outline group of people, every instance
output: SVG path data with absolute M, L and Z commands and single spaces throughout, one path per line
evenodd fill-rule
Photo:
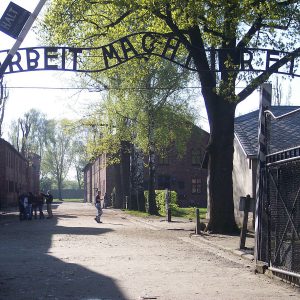
M 53 197 L 49 190 L 46 195 L 45 193 L 40 192 L 39 194 L 35 195 L 34 194 L 30 192 L 26 193 L 22 193 L 19 197 L 18 201 L 19 207 L 19 215 L 20 221 L 25 220 L 32 220 L 33 216 L 36 220 L 37 218 L 37 211 L 39 211 L 39 219 L 44 219 L 43 207 L 44 207 L 45 200 L 46 198 L 47 211 L 48 215 L 47 218 L 49 219 L 53 217 L 52 208 L 51 206 L 53 201 Z

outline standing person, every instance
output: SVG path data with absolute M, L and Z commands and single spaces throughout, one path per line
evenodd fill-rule
M 53 201 L 53 197 L 49 190 L 48 189 L 46 196 L 45 194 L 46 199 L 47 211 L 48 215 L 47 219 L 49 219 L 53 217 L 52 208 L 51 206 Z
M 18 199 L 19 211 L 19 217 L 20 221 L 25 220 L 26 218 L 26 211 L 24 205 L 24 199 L 26 195 L 24 194 L 26 193 L 21 193 L 23 194 L 20 194 Z
M 103 223 L 100 220 L 100 218 L 103 212 L 102 210 L 101 203 L 100 194 L 101 196 L 101 191 L 98 191 L 96 196 L 95 199 L 95 206 L 97 209 L 97 217 L 96 215 L 95 219 L 97 223 Z
M 32 218 L 32 198 L 30 194 L 31 193 L 26 193 L 24 196 L 24 200 L 23 200 L 25 211 L 26 216 L 26 220 L 31 220 Z
M 37 195 L 33 195 L 30 191 L 29 194 L 31 198 L 32 196 L 32 216 L 34 216 L 34 219 L 37 219 L 37 215 L 38 203 L 38 197 Z
M 37 206 L 39 210 L 39 217 L 40 219 L 44 219 L 43 207 L 44 203 L 44 194 L 40 192 L 37 196 Z

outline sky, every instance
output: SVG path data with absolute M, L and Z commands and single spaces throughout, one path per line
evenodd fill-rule
M 8 135 L 9 126 L 12 120 L 16 120 L 32 108 L 36 109 L 46 114 L 47 118 L 56 118 L 54 119 L 68 118 L 72 119 L 80 117 L 90 103 L 100 98 L 99 93 L 85 91 L 81 91 L 73 89 L 64 89 L 71 87 L 75 88 L 76 74 L 72 72 L 37 71 L 33 72 L 28 72 L 12 74 L 8 74 L 4 76 L 4 81 L 9 89 L 9 98 L 7 102 L 4 119 L 4 138 L 7 139 Z M 40 45 L 37 37 L 32 28 L 22 43 L 21 47 L 34 47 Z M 14 45 L 15 40 L 0 31 L 0 50 L 10 49 Z M 14 0 L 13 2 L 26 9 L 32 13 L 38 3 L 37 0 Z M 0 9 L 0 16 L 2 16 L 10 1 L 8 0 L 1 0 Z M 44 87 L 49 89 L 40 89 Z
M 80 92 L 74 89 L 65 89 L 71 87 L 77 87 L 74 83 L 76 80 L 76 74 L 71 72 L 37 71 L 5 75 L 4 80 L 9 88 L 9 97 L 5 111 L 4 124 L 4 139 L 8 138 L 9 125 L 14 120 L 16 120 L 32 108 L 36 109 L 46 114 L 47 117 L 56 119 L 67 118 L 73 119 L 81 116 L 87 106 L 91 103 L 101 98 L 100 93 L 85 91 Z M 257 109 L 259 104 L 259 92 L 255 91 L 251 96 L 240 104 L 237 108 L 236 114 L 240 115 Z M 287 91 L 286 87 L 291 83 L 292 91 L 291 104 L 296 105 L 300 105 L 300 78 L 294 78 L 290 83 L 287 79 L 283 86 L 285 94 Z M 199 113 L 199 123 L 205 130 L 209 131 L 207 118 L 201 97 L 199 97 L 198 109 Z M 40 44 L 32 28 L 20 47 L 33 47 L 41 45 Z M 0 31 L 0 40 L 1 50 L 10 49 L 16 41 Z M 14 0 L 13 2 L 32 12 L 38 3 L 38 0 Z M 9 0 L 1 0 L 0 9 L 0 17 L 3 13 L 10 2 Z

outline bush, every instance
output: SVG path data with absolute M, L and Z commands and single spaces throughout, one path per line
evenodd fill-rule
M 165 200 L 166 194 L 165 190 L 155 190 L 156 205 L 157 205 L 158 210 L 159 214 L 164 215 L 166 215 L 166 207 Z M 169 206 L 171 209 L 172 210 L 176 209 L 179 207 L 177 203 L 177 193 L 174 191 L 170 191 L 170 202 Z M 148 206 L 149 208 L 148 201 L 148 191 L 144 191 L 144 195 L 146 200 L 146 210 L 148 213 Z

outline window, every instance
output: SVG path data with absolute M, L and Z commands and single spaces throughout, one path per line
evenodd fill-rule
M 191 156 L 192 154 L 192 165 L 201 165 L 201 150 L 199 149 L 192 149 Z
M 201 192 L 201 179 L 199 178 L 192 178 L 192 194 L 200 194 Z

